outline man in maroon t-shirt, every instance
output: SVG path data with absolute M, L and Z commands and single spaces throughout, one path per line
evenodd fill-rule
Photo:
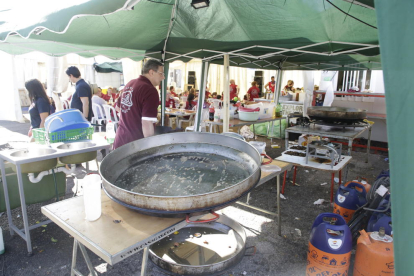
M 122 113 L 113 146 L 114 149 L 138 139 L 154 135 L 154 125 L 157 121 L 157 110 L 159 103 L 159 99 L 158 92 L 155 86 L 158 86 L 165 77 L 164 74 L 164 68 L 161 62 L 151 59 L 146 62 L 143 69 L 143 74 L 137 79 L 131 80 L 124 88 L 122 96 L 120 108 Z

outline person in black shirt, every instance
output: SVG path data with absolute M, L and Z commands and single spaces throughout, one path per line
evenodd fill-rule
M 31 127 L 27 136 L 32 137 L 32 129 L 39 128 L 44 128 L 45 120 L 50 114 L 50 104 L 49 99 L 46 94 L 44 87 L 40 81 L 36 79 L 33 79 L 26 82 L 25 86 L 28 91 L 29 95 L 29 99 L 33 102 L 29 108 L 29 112 L 31 120 Z
M 72 97 L 71 103 L 70 104 L 70 108 L 72 108 L 80 110 L 88 121 L 91 121 L 92 117 L 92 102 L 91 100 L 92 96 L 92 92 L 90 87 L 81 76 L 79 69 L 75 66 L 71 66 L 66 70 L 66 74 L 68 75 L 71 82 L 76 84 L 76 88 L 75 92 Z

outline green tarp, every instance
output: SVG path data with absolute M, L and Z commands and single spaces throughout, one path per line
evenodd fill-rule
M 414 275 L 413 268 L 413 261 L 414 243 L 412 237 L 414 222 L 412 215 L 414 208 L 414 188 L 412 171 L 414 167 L 414 128 L 410 120 L 414 117 L 414 95 L 413 91 L 414 83 L 414 37 L 413 33 L 414 23 L 412 16 L 414 9 L 414 0 L 377 0 L 375 4 L 379 21 L 379 33 L 384 70 L 384 83 L 386 94 L 387 120 L 387 129 L 389 144 L 391 179 L 392 220 L 394 235 L 395 275 Z
M 167 47 L 166 59 L 174 58 L 178 54 L 189 54 L 178 59 L 187 61 L 194 57 L 199 58 L 208 58 L 224 52 L 236 51 L 243 48 L 256 45 L 264 46 L 239 51 L 244 57 L 231 56 L 231 66 L 271 69 L 278 69 L 284 60 L 284 68 L 295 70 L 330 69 L 334 70 L 373 69 L 380 68 L 377 30 L 366 25 L 342 13 L 326 1 L 292 0 L 240 0 L 236 1 L 224 0 L 210 2 L 210 7 L 196 10 L 191 5 L 191 0 L 178 0 L 174 19 L 170 21 L 175 0 L 141 0 L 134 5 L 133 1 L 117 0 L 77 0 L 72 4 L 62 2 L 60 11 L 58 1 L 43 0 L 54 7 L 40 10 L 40 14 L 30 14 L 30 21 L 22 16 L 13 17 L 14 14 L 20 14 L 22 9 L 7 9 L 10 4 L 0 4 L 0 18 L 5 18 L 0 24 L 0 50 L 13 54 L 21 54 L 35 50 L 56 56 L 60 56 L 73 52 L 85 57 L 104 55 L 113 59 L 126 57 L 140 61 L 145 55 L 161 59 L 166 37 L 171 26 Z M 377 25 L 375 11 L 343 0 L 330 0 L 334 5 L 373 26 Z M 284 53 L 263 57 L 259 60 L 249 57 L 275 53 L 279 51 Z M 24 7 L 29 1 L 17 0 L 11 2 L 20 3 L 19 7 Z M 311 45 L 315 46 L 301 49 L 311 53 L 304 53 L 297 47 L 305 47 Z M 222 63 L 222 57 L 211 61 L 215 63 Z M 334 55 L 342 51 L 348 51 L 342 55 Z M 366 48 L 367 44 L 375 47 Z M 193 52 L 202 49 L 206 51 Z M 87 15 L 75 17 L 79 14 Z M 278 47 L 273 49 L 267 47 Z
M 99 73 L 109 73 L 114 72 L 123 73 L 123 69 L 122 64 L 121 62 L 106 62 L 99 64 L 95 63 L 94 65 L 94 69 Z

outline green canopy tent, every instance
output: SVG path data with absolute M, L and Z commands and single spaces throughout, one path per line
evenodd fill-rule
M 66 2 L 50 0 L 36 1 L 15 0 L 0 4 L 0 50 L 14 55 L 37 51 L 54 56 L 76 53 L 85 57 L 103 55 L 112 59 L 129 58 L 137 61 L 146 58 L 156 58 L 165 62 L 165 71 L 168 72 L 168 63 L 177 60 L 187 61 L 193 58 L 203 59 L 203 72 L 207 72 L 208 63 L 221 63 L 228 58 L 229 65 L 253 68 L 293 70 L 361 70 L 382 68 L 379 52 L 379 43 L 377 29 L 377 12 L 380 19 L 380 32 L 383 36 L 381 42 L 387 49 L 387 64 L 394 66 L 394 45 L 386 39 L 388 32 L 401 38 L 401 30 L 395 19 L 400 17 L 400 9 L 407 14 L 413 8 L 408 0 L 403 1 L 405 6 L 397 7 L 395 0 L 378 0 L 375 7 L 372 0 L 324 0 L 320 1 L 298 0 L 241 0 L 237 1 L 223 0 L 211 0 L 208 8 L 194 10 L 190 0 L 76 0 Z M 404 243 L 401 239 L 409 237 L 401 229 L 412 225 L 402 218 L 407 206 L 413 205 L 407 195 L 414 195 L 412 189 L 392 208 L 395 233 L 401 233 L 401 237 L 396 237 L 395 250 L 397 272 L 410 266 L 410 253 L 414 247 L 412 243 Z M 406 167 L 413 161 L 407 156 L 406 163 L 391 157 L 393 196 L 403 194 L 409 182 Z M 387 103 L 389 118 L 395 119 L 402 114 L 410 115 L 408 108 L 397 110 L 395 97 L 389 97 L 390 79 L 396 74 L 389 74 L 384 66 L 387 92 Z M 390 133 L 390 145 L 392 157 L 397 144 L 400 140 Z M 32 14 L 32 10 L 41 4 L 42 8 Z M 412 36 L 402 36 L 411 44 Z M 387 19 L 388 10 L 396 11 Z M 401 125 L 397 122 L 393 122 L 395 129 Z M 401 137 L 410 137 L 406 131 Z M 204 83 L 206 78 L 204 73 L 202 78 Z M 401 174 L 395 173 L 396 167 Z M 400 185 L 394 185 L 400 179 Z
M 195 58 L 202 58 L 205 62 L 222 63 L 224 55 L 228 54 L 230 65 L 253 68 L 296 70 L 336 70 L 375 69 L 380 68 L 379 51 L 375 11 L 366 7 L 366 3 L 356 5 L 343 0 L 326 0 L 319 2 L 301 0 L 211 1 L 209 8 L 195 10 L 191 5 L 191 0 L 75 0 L 70 3 L 58 3 L 52 0 L 43 0 L 43 8 L 38 10 L 36 15 L 26 13 L 39 5 L 26 0 L 0 4 L 0 15 L 3 20 L 0 25 L 0 49 L 11 54 L 20 54 L 32 51 L 39 51 L 49 55 L 60 56 L 70 53 L 76 53 L 85 57 L 103 55 L 112 59 L 129 58 L 137 61 L 146 58 L 157 58 L 167 63 L 178 59 L 185 61 Z M 349 15 L 344 15 L 343 11 L 349 11 Z

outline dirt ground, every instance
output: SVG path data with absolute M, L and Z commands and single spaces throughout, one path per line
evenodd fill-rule
M 325 182 L 330 183 L 330 173 L 321 171 L 298 168 L 297 182 L 300 186 L 287 185 L 285 193 L 286 199 L 281 199 L 282 227 L 282 236 L 277 235 L 277 223 L 274 217 L 236 204 L 224 209 L 223 213 L 239 222 L 245 229 L 247 236 L 247 246 L 256 246 L 258 252 L 253 256 L 246 256 L 239 264 L 225 272 L 223 275 L 247 275 L 264 276 L 283 275 L 287 276 L 300 275 L 305 275 L 308 243 L 311 228 L 313 221 L 317 215 L 323 212 L 331 212 L 333 208 L 329 202 L 330 185 L 320 185 Z M 6 212 L 0 216 L 0 223 L 6 248 L 6 253 L 0 256 L 0 275 L 26 276 L 35 275 L 70 275 L 73 240 L 66 232 L 53 223 L 49 224 L 45 228 L 40 227 L 31 231 L 31 235 L 34 255 L 29 257 L 27 253 L 26 244 L 18 235 L 10 236 Z M 365 151 L 352 152 L 353 158 L 349 166 L 348 180 L 355 179 L 359 176 L 366 177 L 371 184 L 381 171 L 388 168 L 388 164 L 385 160 L 388 156 L 384 153 L 370 154 L 369 163 L 365 163 Z M 140 275 L 142 256 L 140 252 L 113 266 L 107 264 L 93 253 L 88 251 L 92 262 L 99 275 Z M 18 148 L 24 146 L 24 136 L 29 128 L 28 124 L 22 124 L 14 122 L 0 121 L 0 150 L 11 148 Z M 251 196 L 250 204 L 265 209 L 276 212 L 276 183 L 274 179 L 254 189 Z M 40 207 L 55 202 L 51 201 L 28 206 L 28 213 L 30 224 L 47 219 L 40 213 Z M 273 158 L 278 157 L 284 149 L 284 140 L 273 139 L 273 144 L 281 145 L 280 149 L 270 148 L 270 139 L 258 138 L 267 142 L 266 153 Z M 165 275 L 162 271 L 149 261 L 147 275 L 157 276 Z M 12 211 L 13 221 L 22 229 L 21 209 L 17 208 Z M 68 175 L 66 199 L 73 196 L 74 179 Z M 79 251 L 78 256 L 78 267 L 81 272 L 88 276 L 88 271 Z M 78 167 L 75 175 L 81 180 L 87 173 L 83 167 Z M 321 205 L 313 205 L 317 199 L 325 199 L 325 203 Z M 90 170 L 96 170 L 96 165 L 91 163 Z

